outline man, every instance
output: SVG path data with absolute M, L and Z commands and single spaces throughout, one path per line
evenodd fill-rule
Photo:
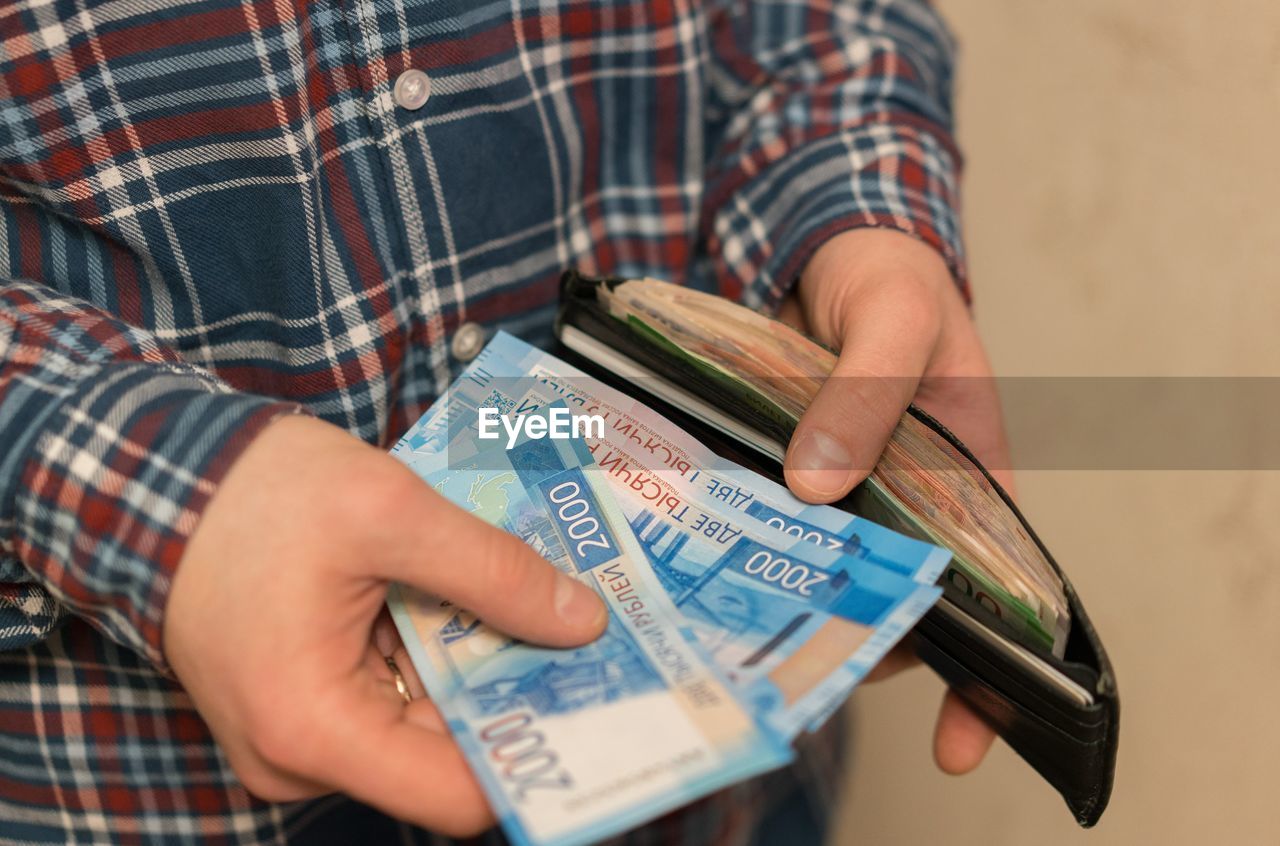
M 447 835 L 472 835 L 493 823 L 483 798 L 429 700 L 400 701 L 382 658 L 390 645 L 376 623 L 390 579 L 446 596 L 508 633 L 552 646 L 588 642 L 604 624 L 601 604 L 512 538 L 455 509 L 384 452 L 499 327 L 546 342 L 561 269 L 655 276 L 719 291 L 764 309 L 788 305 L 817 337 L 842 350 L 836 375 L 804 418 L 787 456 L 787 483 L 808 501 L 835 500 L 865 474 L 919 385 L 919 400 L 990 456 L 1003 450 L 995 398 L 963 377 L 989 373 L 968 313 L 955 201 L 958 158 L 950 139 L 950 37 L 924 2 L 513 3 L 139 0 L 96 4 L 31 0 L 0 10 L 0 514 L 0 832 L 14 840 L 313 842 L 396 832 L 396 819 Z M 741 843 L 767 801 L 743 802 L 745 787 L 705 801 L 637 837 Z M 954 773 L 977 766 L 993 736 L 956 698 L 946 700 L 934 742 L 939 766 Z

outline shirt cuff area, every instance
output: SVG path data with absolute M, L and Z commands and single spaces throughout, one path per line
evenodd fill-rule
M 300 406 L 233 391 L 193 366 L 179 364 L 118 362 L 78 367 L 73 383 L 54 408 L 46 408 L 20 466 L 10 511 L 15 524 L 13 552 L 56 599 L 124 645 L 134 649 L 164 671 L 162 635 L 163 614 L 174 573 L 203 510 L 229 467 L 260 430 L 281 415 L 300 413 Z
M 709 244 L 721 290 L 738 296 L 749 306 L 773 311 L 793 286 L 809 257 L 823 242 L 841 232 L 862 227 L 890 228 L 920 239 L 940 252 L 967 301 L 969 291 L 958 209 L 957 169 L 959 157 L 949 139 L 909 125 L 874 124 L 851 128 L 785 152 L 762 153 L 734 168 L 732 174 L 710 189 L 721 194 Z

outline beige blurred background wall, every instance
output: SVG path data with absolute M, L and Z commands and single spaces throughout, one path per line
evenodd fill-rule
M 1259 0 L 938 0 L 963 45 L 959 84 L 960 140 L 966 152 L 965 209 L 978 319 L 1000 375 L 1280 375 L 1280 1 Z M 1280 472 L 1048 471 L 1020 472 L 1020 500 L 1045 541 L 1070 572 L 1116 663 L 1123 706 L 1119 764 L 1111 808 L 1095 830 L 1078 830 L 1057 795 L 1003 745 L 977 773 L 956 780 L 932 767 L 928 744 L 942 685 L 926 669 L 859 693 L 855 722 L 856 764 L 835 839 L 840 844 L 1280 843 Z

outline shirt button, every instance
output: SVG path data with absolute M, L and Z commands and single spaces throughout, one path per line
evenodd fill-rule
M 427 102 L 431 92 L 431 81 L 429 76 L 423 71 L 416 69 L 409 69 L 399 75 L 394 85 L 393 95 L 396 103 L 401 107 L 407 110 L 418 110 Z
M 467 322 L 461 325 L 453 336 L 450 346 L 451 354 L 458 360 L 462 362 L 469 362 L 477 356 L 485 344 L 485 331 L 479 324 Z

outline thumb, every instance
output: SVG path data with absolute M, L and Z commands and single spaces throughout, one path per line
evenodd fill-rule
M 882 295 L 859 301 L 859 313 L 847 322 L 842 348 L 836 365 L 801 419 L 791 439 L 785 461 L 785 481 L 797 496 L 811 502 L 830 502 L 840 499 L 871 472 L 891 435 L 914 396 L 937 337 L 936 317 L 931 325 L 926 318 L 932 312 L 919 308 L 917 299 L 885 288 Z
M 545 645 L 563 647 L 580 645 L 599 637 L 607 622 L 607 609 L 592 586 L 561 572 L 519 539 L 465 512 L 424 484 L 410 524 L 417 526 L 411 547 L 401 555 L 398 568 L 389 576 L 414 588 L 451 601 L 507 635 Z

